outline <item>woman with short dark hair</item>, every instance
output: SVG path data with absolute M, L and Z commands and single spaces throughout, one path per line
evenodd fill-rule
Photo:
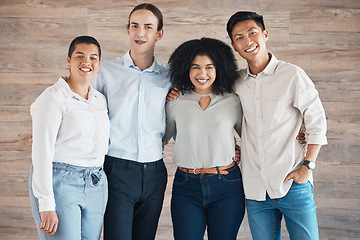
M 104 157 L 107 152 L 110 126 L 107 111 L 107 105 L 105 97 L 99 92 L 90 86 L 91 79 L 99 72 L 101 54 L 100 45 L 97 40 L 89 36 L 81 36 L 74 39 L 69 48 L 67 62 L 70 69 L 69 77 L 62 77 L 53 85 L 47 88 L 34 102 L 31 106 L 32 128 L 32 160 L 33 166 L 30 178 L 29 190 L 32 210 L 39 234 L 40 239 L 74 240 L 87 239 L 99 240 L 101 234 L 103 219 L 107 201 L 107 179 L 103 170 Z

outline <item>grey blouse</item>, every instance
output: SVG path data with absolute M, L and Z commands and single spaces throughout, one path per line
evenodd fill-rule
M 202 96 L 192 91 L 192 93 L 180 94 L 179 98 L 166 104 L 167 125 L 166 132 L 163 139 L 164 145 L 174 136 L 175 144 L 173 155 L 173 160 L 175 165 L 191 169 L 206 168 L 229 165 L 234 159 L 235 153 L 235 145 L 234 128 L 241 137 L 242 110 L 239 98 L 235 93 L 227 93 L 217 95 L 213 93 L 209 94 L 211 101 L 208 107 L 204 111 L 200 106 L 198 102 Z

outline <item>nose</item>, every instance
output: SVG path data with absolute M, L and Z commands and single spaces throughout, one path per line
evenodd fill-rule
M 137 33 L 137 35 L 141 37 L 144 36 L 145 30 L 145 28 L 141 27 L 139 27 Z
M 253 42 L 253 41 L 249 36 L 245 36 L 244 39 L 244 40 L 247 45 L 251 45 Z
M 84 57 L 82 63 L 84 65 L 90 65 L 91 64 L 90 57 Z
M 206 76 L 207 74 L 206 69 L 205 68 L 201 68 L 199 72 L 199 76 Z

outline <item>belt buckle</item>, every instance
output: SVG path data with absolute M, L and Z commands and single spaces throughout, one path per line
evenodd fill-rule
M 193 174 L 196 175 L 197 175 L 196 170 L 197 169 L 193 169 Z

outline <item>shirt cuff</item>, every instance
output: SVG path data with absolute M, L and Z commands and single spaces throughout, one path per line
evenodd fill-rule
M 307 144 L 314 144 L 323 145 L 327 145 L 327 140 L 326 136 L 313 135 L 309 135 L 306 140 L 307 142 Z
M 48 211 L 55 211 L 55 207 L 56 207 L 55 203 L 55 199 L 53 198 L 45 198 L 43 199 L 38 199 L 39 201 L 39 212 Z

